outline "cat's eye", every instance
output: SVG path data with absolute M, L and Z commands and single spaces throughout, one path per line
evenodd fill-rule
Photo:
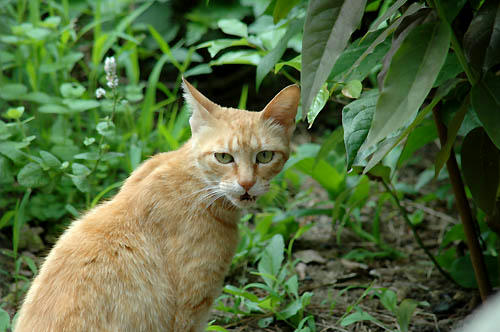
M 257 155 L 256 157 L 257 163 L 261 163 L 263 164 L 268 163 L 273 159 L 274 153 L 275 152 L 269 151 L 260 151 Z
M 218 162 L 222 163 L 223 164 L 228 164 L 234 161 L 234 160 L 233 156 L 227 153 L 215 153 L 214 155 Z

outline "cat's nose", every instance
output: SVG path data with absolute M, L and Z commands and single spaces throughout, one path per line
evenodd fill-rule
M 244 180 L 242 181 L 238 181 L 239 185 L 244 188 L 247 193 L 251 188 L 252 188 L 256 181 L 254 180 Z

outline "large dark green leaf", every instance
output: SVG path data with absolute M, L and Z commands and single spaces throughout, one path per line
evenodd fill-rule
M 463 72 L 463 69 L 458 60 L 458 58 L 454 52 L 449 52 L 447 56 L 444 64 L 440 72 L 433 85 L 433 87 L 438 87 L 448 80 L 457 77 L 457 75 Z
M 366 62 L 365 60 L 369 55 L 372 59 L 381 47 L 377 47 L 386 40 L 388 36 L 396 30 L 402 22 L 407 16 L 412 15 L 421 9 L 422 5 L 414 3 L 398 18 L 387 28 L 380 33 L 372 32 L 364 36 L 364 40 L 368 40 L 371 38 L 370 36 L 376 35 L 376 38 L 370 44 L 356 60 L 349 70 L 344 75 L 345 78 L 353 71 L 357 70 L 361 71 L 361 67 L 367 62 L 369 62 L 367 58 Z M 354 42 L 349 49 L 344 52 L 337 62 L 339 62 L 340 62 L 339 67 L 343 64 L 344 58 L 343 60 L 344 54 L 348 57 L 351 50 L 354 45 L 356 45 L 356 42 Z M 383 54 L 386 54 L 387 52 L 386 46 L 384 46 Z M 337 65 L 337 63 L 336 63 L 333 69 L 334 75 Z M 359 46 L 360 48 L 362 44 L 358 42 Z
M 384 58 L 382 68 L 377 77 L 380 91 L 382 90 L 387 73 L 392 62 L 392 58 L 401 46 L 403 42 L 413 29 L 418 26 L 435 18 L 434 12 L 428 8 L 421 8 L 416 11 L 417 5 L 413 6 L 415 12 L 411 14 L 412 7 L 409 8 L 401 18 L 401 22 L 396 25 L 391 46 Z
M 342 122 L 344 130 L 344 139 L 347 157 L 347 169 L 351 168 L 358 152 L 361 146 L 365 140 L 371 124 L 377 101 L 378 95 L 375 91 L 365 94 L 362 98 L 352 102 L 343 109 L 342 114 Z
M 476 112 L 472 106 L 473 105 L 469 105 L 469 109 L 465 116 L 464 121 L 463 121 L 458 133 L 459 136 L 465 136 L 472 130 L 478 127 L 479 127 L 483 126 L 479 119 Z
M 427 96 L 445 60 L 448 51 L 450 39 L 450 32 L 445 23 L 441 22 L 423 24 L 414 29 L 407 37 L 393 57 L 383 88 L 378 101 L 371 128 L 365 143 L 367 147 L 374 145 L 392 132 L 405 125 L 409 119 L 413 118 Z
M 469 254 L 458 258 L 453 262 L 449 272 L 453 278 L 457 283 L 463 287 L 468 288 L 477 288 L 477 283 L 474 274 L 474 269 Z M 498 258 L 491 255 L 484 255 L 485 262 L 490 281 L 497 285 L 498 275 Z
M 398 145 L 411 133 L 419 126 L 433 108 L 455 87 L 460 80 L 455 78 L 454 80 L 450 80 L 438 88 L 434 97 L 430 103 L 422 110 L 418 114 L 408 127 L 400 134 L 397 139 L 393 140 L 392 145 L 388 146 L 384 144 L 384 150 L 381 149 L 374 154 L 365 168 L 364 173 L 370 171 L 370 167 L 377 165 L 388 153 Z M 365 146 L 360 148 L 360 154 L 365 155 L 372 153 L 376 146 L 367 147 Z M 392 133 L 386 137 L 391 139 Z M 397 134 L 399 130 L 393 131 Z M 414 146 L 422 146 L 417 144 Z
M 490 215 L 494 212 L 497 192 L 500 181 L 499 163 L 500 159 L 500 152 L 493 144 L 483 129 L 480 127 L 471 131 L 465 138 L 462 146 L 461 157 L 461 163 L 465 181 L 469 187 L 473 198 L 476 204 L 485 212 Z
M 257 66 L 256 75 L 256 86 L 257 91 L 263 79 L 281 58 L 286 50 L 288 41 L 301 30 L 304 20 L 302 19 L 296 19 L 291 21 L 289 26 L 284 36 L 280 40 L 277 44 L 276 47 L 267 54 L 262 58 Z
M 329 80 L 340 81 L 346 81 L 355 79 L 362 80 L 367 76 L 380 61 L 387 52 L 390 47 L 390 42 L 386 37 L 382 37 L 380 43 L 377 42 L 381 35 L 382 35 L 388 30 L 380 29 L 369 34 L 353 42 L 347 48 L 340 56 L 336 62 L 329 76 Z M 371 49 L 368 53 L 369 47 Z
M 496 76 L 488 75 L 481 81 L 472 88 L 471 95 L 471 99 L 473 107 L 475 110 L 487 133 L 495 145 L 500 149 L 500 93 L 499 95 L 500 87 L 500 77 Z
M 303 109 L 308 110 L 314 98 L 325 81 L 337 59 L 346 46 L 349 39 L 362 17 L 366 0 L 310 0 L 308 8 L 302 45 L 302 75 L 301 79 L 302 91 L 302 101 Z
M 451 23 L 458 14 L 467 1 L 468 0 L 439 0 L 442 7 L 447 20 Z
M 500 0 L 488 0 L 483 5 L 472 20 L 464 37 L 464 48 L 468 60 L 475 70 L 484 73 L 495 64 L 500 63 Z

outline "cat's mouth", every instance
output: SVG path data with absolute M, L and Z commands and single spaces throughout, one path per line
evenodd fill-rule
M 254 202 L 256 200 L 256 196 L 249 195 L 247 192 L 245 194 L 241 195 L 239 199 L 241 200 L 239 201 L 243 201 Z

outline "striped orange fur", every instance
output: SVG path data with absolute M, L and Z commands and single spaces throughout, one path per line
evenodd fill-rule
M 268 189 L 270 179 L 280 171 L 289 155 L 289 143 L 294 127 L 300 91 L 296 85 L 285 88 L 259 113 L 217 106 L 184 80 L 185 97 L 192 111 L 190 122 L 193 137 L 176 151 L 158 154 L 146 161 L 131 174 L 115 197 L 91 210 L 69 227 L 52 249 L 31 286 L 21 308 L 15 331 L 20 332 L 164 331 L 193 332 L 204 331 L 210 307 L 220 290 L 238 242 L 237 223 L 240 208 L 249 206 Z

